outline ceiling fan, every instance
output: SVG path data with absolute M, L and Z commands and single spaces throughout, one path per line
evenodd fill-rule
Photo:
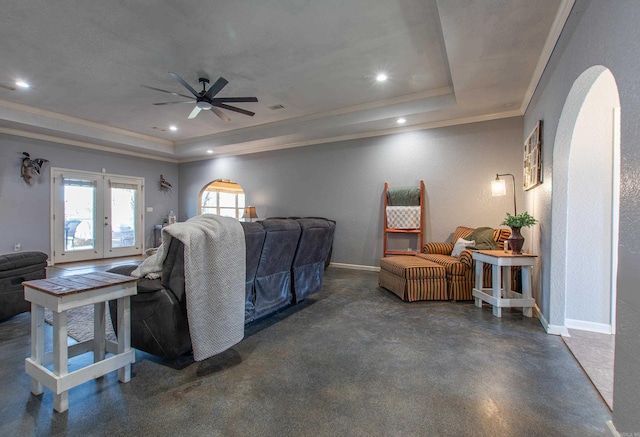
M 244 109 L 229 105 L 226 103 L 245 102 L 258 102 L 257 97 L 223 97 L 217 98 L 215 97 L 229 82 L 221 76 L 207 91 L 206 86 L 210 81 L 206 78 L 199 78 L 198 81 L 202 84 L 203 90 L 198 92 L 176 73 L 168 72 L 172 77 L 190 91 L 193 96 L 186 95 L 149 86 L 141 85 L 143 87 L 177 96 L 188 98 L 190 100 L 156 103 L 153 105 L 165 105 L 189 103 L 195 103 L 195 107 L 187 118 L 192 119 L 196 117 L 201 110 L 210 110 L 216 114 L 219 118 L 226 122 L 231 120 L 220 108 L 250 116 L 256 115 L 255 113 Z

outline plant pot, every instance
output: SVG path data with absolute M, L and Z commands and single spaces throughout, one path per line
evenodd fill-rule
M 511 250 L 513 254 L 522 254 L 522 249 L 524 242 L 524 238 L 521 234 L 521 227 L 511 227 L 511 234 L 508 239 L 508 246 Z

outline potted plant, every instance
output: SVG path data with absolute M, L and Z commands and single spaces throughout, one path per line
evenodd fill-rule
M 522 213 L 515 215 L 508 213 L 501 225 L 505 225 L 511 227 L 511 236 L 507 239 L 508 243 L 508 247 L 512 250 L 512 254 L 522 254 L 522 248 L 524 241 L 524 237 L 520 234 L 521 227 L 529 227 L 537 223 L 539 221 L 533 217 L 526 211 Z

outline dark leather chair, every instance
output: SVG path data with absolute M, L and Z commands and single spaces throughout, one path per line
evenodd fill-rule
M 0 321 L 30 310 L 30 303 L 24 300 L 23 281 L 42 279 L 46 277 L 47 254 L 40 252 L 30 251 L 32 252 L 19 252 L 0 256 Z
M 192 350 L 186 310 L 184 275 L 184 244 L 176 239 L 172 239 L 163 266 L 161 278 L 156 279 L 140 278 L 137 285 L 138 293 L 130 299 L 131 305 L 131 343 L 132 347 L 157 355 L 171 358 L 180 356 Z M 128 276 L 138 266 L 134 265 L 117 266 L 108 271 Z M 111 315 L 117 314 L 117 300 L 109 301 Z M 112 323 L 117 335 L 117 325 L 112 315 Z
M 301 230 L 301 235 L 297 247 L 292 266 L 292 279 L 294 299 L 297 304 L 308 296 L 321 290 L 323 283 L 323 276 L 326 262 L 332 245 L 335 228 L 335 222 L 329 221 L 325 219 L 315 218 L 299 218 L 295 220 L 299 223 Z
M 259 222 L 266 232 L 263 248 L 256 273 L 255 286 L 256 295 L 255 300 L 255 319 L 271 313 L 292 302 L 291 275 L 291 268 L 301 231 L 300 226 L 296 220 L 288 219 L 267 219 Z
M 257 270 L 261 255 L 266 233 L 262 225 L 257 222 L 241 222 L 244 231 L 246 248 L 246 280 L 245 317 L 245 323 L 249 322 L 253 320 L 255 315 L 255 301 L 256 297 L 255 286 L 255 279 Z

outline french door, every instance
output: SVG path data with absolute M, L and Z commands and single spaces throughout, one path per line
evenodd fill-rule
M 52 168 L 52 220 L 51 224 L 53 261 L 57 263 L 136 255 L 143 253 L 144 217 L 143 179 L 107 174 Z

